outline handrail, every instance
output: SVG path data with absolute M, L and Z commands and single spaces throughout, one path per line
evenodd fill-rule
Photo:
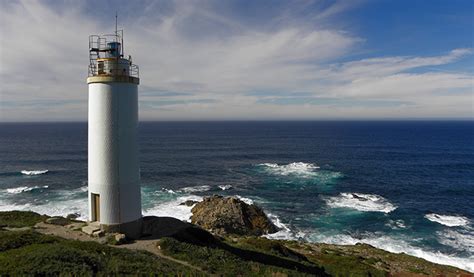
M 139 78 L 139 67 L 129 61 L 128 68 L 126 64 L 122 63 L 118 64 L 120 60 L 128 60 L 123 58 L 123 30 L 118 30 L 116 34 L 94 35 L 89 35 L 89 57 L 90 63 L 88 69 L 88 77 L 97 76 L 124 76 L 124 70 L 128 72 L 128 76 L 135 77 Z M 107 68 L 107 72 L 99 72 L 98 63 L 98 59 L 104 58 L 104 54 L 108 49 L 108 42 L 120 42 L 120 51 L 121 55 L 117 59 L 115 68 L 110 66 Z

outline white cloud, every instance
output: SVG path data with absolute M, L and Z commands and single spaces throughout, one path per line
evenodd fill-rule
M 472 116 L 473 73 L 448 73 L 430 70 L 431 68 L 460 60 L 471 53 L 471 49 L 456 49 L 444 55 L 428 57 L 379 57 L 354 60 L 342 63 L 337 61 L 363 46 L 364 39 L 344 31 L 327 27 L 334 16 L 353 6 L 339 2 L 316 13 L 314 19 L 320 27 L 304 22 L 288 12 L 270 17 L 260 24 L 251 24 L 240 19 L 223 15 L 205 2 L 172 2 L 167 9 L 161 8 L 162 2 L 152 2 L 141 10 L 131 11 L 132 15 L 125 24 L 125 49 L 140 67 L 141 79 L 141 119 L 239 119 L 358 117 L 435 117 Z M 105 20 L 85 14 L 87 5 L 81 2 L 58 3 L 54 9 L 43 2 L 22 1 L 3 3 L 0 12 L 0 69 L 1 93 L 0 120 L 86 120 L 87 88 L 85 83 L 88 59 L 87 39 L 89 34 L 104 33 L 113 28 Z M 317 105 L 295 101 L 283 105 L 281 101 L 259 101 L 272 98 L 297 97 L 303 92 L 307 98 L 332 98 L 331 104 Z M 376 105 L 388 101 L 400 104 L 390 105 Z M 360 101 L 368 101 L 366 105 L 360 105 Z M 338 105 L 338 99 L 345 105 Z

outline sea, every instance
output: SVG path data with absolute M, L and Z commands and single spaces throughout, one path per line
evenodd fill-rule
M 261 206 L 280 229 L 277 233 L 265 236 L 270 238 L 341 244 L 367 243 L 391 252 L 409 254 L 437 263 L 456 266 L 474 272 L 474 121 L 268 121 L 176 122 L 140 122 L 139 129 L 142 201 L 143 215 L 170 216 L 189 221 L 192 208 L 179 204 L 187 200 L 200 200 L 204 197 L 216 194 L 237 197 L 243 201 Z M 29 210 L 48 215 L 65 215 L 75 213 L 82 219 L 87 220 L 87 123 L 0 123 L 0 210 Z

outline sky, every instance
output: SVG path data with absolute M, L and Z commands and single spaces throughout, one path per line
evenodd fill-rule
M 112 33 L 115 27 L 115 12 L 119 18 L 119 28 L 124 30 L 125 56 L 131 55 L 140 69 L 139 102 L 140 120 L 315 120 L 340 119 L 474 119 L 474 1 L 468 0 L 348 0 L 280 1 L 276 0 L 154 1 L 83 1 L 65 0 L 35 1 L 31 0 L 17 1 L 1 0 L 0 5 L 0 122 L 37 121 L 87 121 L 87 103 L 88 35 Z

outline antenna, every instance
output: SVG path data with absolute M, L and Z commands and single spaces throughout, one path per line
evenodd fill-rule
M 116 10 L 116 13 L 115 20 L 116 18 L 115 23 L 116 23 L 115 26 L 115 32 L 117 40 L 118 40 L 118 32 L 117 28 L 118 22 L 118 13 Z

